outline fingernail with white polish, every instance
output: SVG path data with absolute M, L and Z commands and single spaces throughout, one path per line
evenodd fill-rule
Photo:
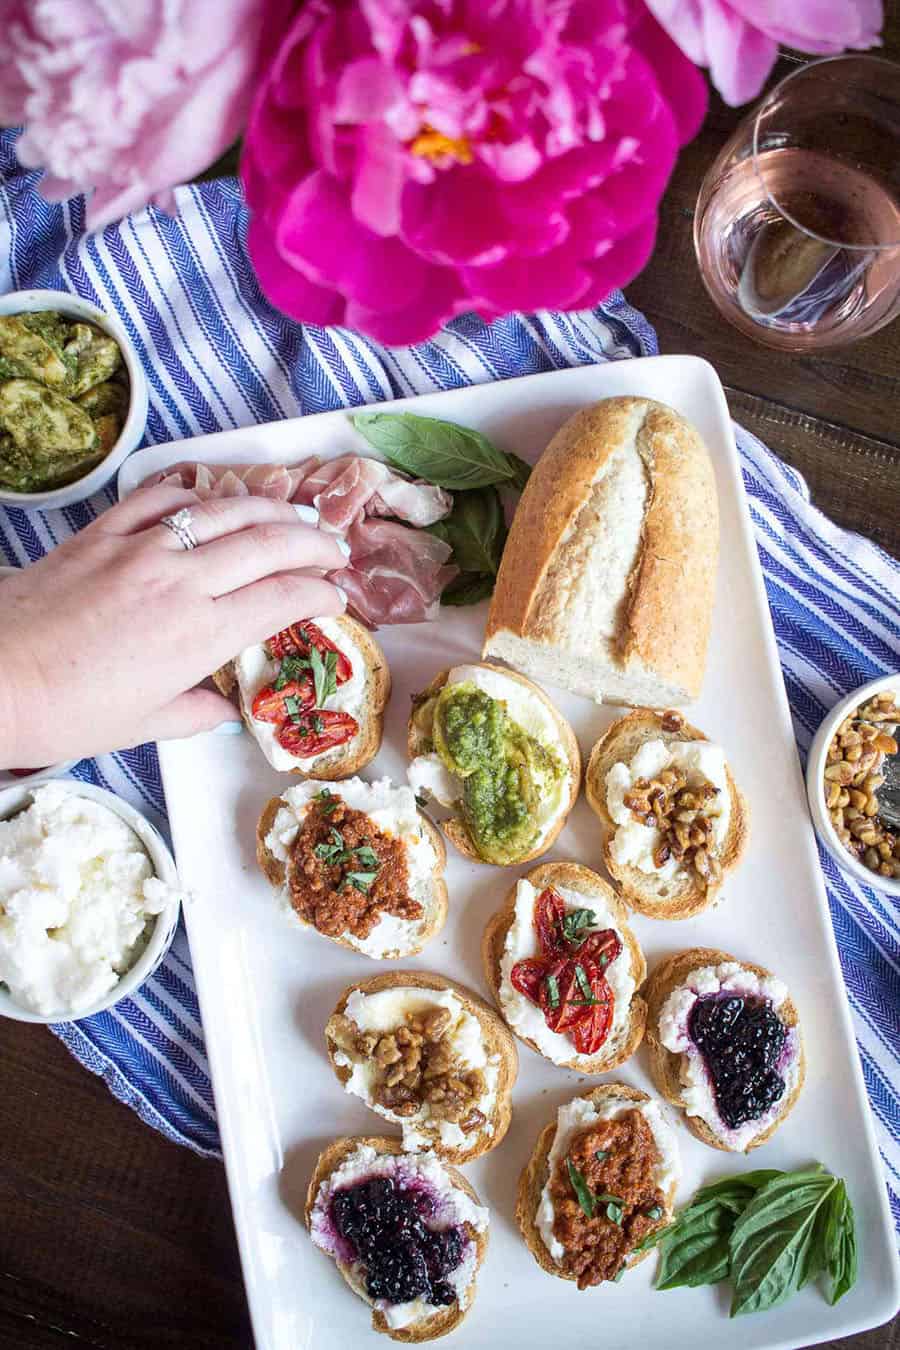
M 335 538 L 335 542 L 342 553 L 347 558 L 349 558 L 351 553 L 351 547 L 347 540 L 339 536 Z
M 335 585 L 335 590 L 346 608 L 348 601 L 348 597 L 346 591 L 339 585 Z
M 314 508 L 310 506 L 294 504 L 293 509 L 302 523 L 317 526 L 319 522 L 319 512 Z
M 213 729 L 213 734 L 224 735 L 237 735 L 242 733 L 244 724 L 240 721 L 229 721 L 221 724 Z

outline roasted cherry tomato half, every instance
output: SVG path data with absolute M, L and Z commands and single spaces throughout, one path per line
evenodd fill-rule
M 359 729 L 357 721 L 349 714 L 340 711 L 317 710 L 305 713 L 301 717 L 284 722 L 277 733 L 277 740 L 282 747 L 300 758 L 310 758 L 346 743 L 356 735 Z
M 548 967 L 540 991 L 540 1002 L 548 1027 L 557 1034 L 570 1031 L 585 1014 L 584 999 L 577 976 L 575 960 L 563 959 Z
M 540 894 L 535 904 L 533 922 L 537 934 L 539 949 L 544 957 L 551 960 L 561 959 L 569 954 L 563 943 L 562 934 L 562 922 L 566 913 L 566 908 L 561 896 L 551 887 L 547 887 Z
M 579 961 L 590 960 L 604 970 L 621 954 L 622 944 L 614 929 L 592 931 L 579 946 L 574 954 Z
M 515 989 L 536 1004 L 540 1002 L 540 987 L 547 970 L 547 963 L 539 959 L 523 959 L 515 964 L 510 973 L 510 981 Z
M 614 994 L 602 972 L 595 970 L 589 981 L 592 993 L 598 1002 L 582 1010 L 584 1015 L 574 1027 L 571 1034 L 577 1054 L 592 1055 L 598 1052 L 606 1040 L 612 1024 L 614 1013 Z
M 315 699 L 314 682 L 311 674 L 306 673 L 298 680 L 288 681 L 281 689 L 277 689 L 272 685 L 268 685 L 261 689 L 253 699 L 252 714 L 255 719 L 278 724 L 288 719 L 289 714 L 285 701 L 289 696 L 295 698 L 301 710 L 305 710 L 314 706 Z
M 292 624 L 269 639 L 268 645 L 274 657 L 279 660 L 290 654 L 308 656 L 311 647 L 315 647 L 319 652 L 332 651 L 337 654 L 336 671 L 336 684 L 341 685 L 352 677 L 352 666 L 347 656 L 315 625 L 307 621 Z

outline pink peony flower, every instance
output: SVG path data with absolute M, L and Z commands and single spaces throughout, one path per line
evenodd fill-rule
M 171 206 L 171 188 L 201 172 L 236 139 L 248 114 L 266 6 L 259 0 L 217 0 L 215 6 L 193 0 L 0 0 L 0 125 L 26 124 L 17 146 L 18 159 L 26 166 L 47 168 L 40 188 L 47 199 L 58 200 L 92 189 L 87 212 L 88 228 L 96 228 L 152 200 L 163 207 Z
M 690 60 L 709 69 L 711 77 L 726 103 L 736 106 L 757 96 L 777 58 L 779 43 L 810 54 L 833 55 L 848 49 L 864 49 L 879 45 L 883 17 L 881 0 L 646 0 L 648 7 Z
M 348 324 L 392 345 L 425 339 L 448 317 L 473 308 L 489 319 L 513 309 L 587 307 L 639 272 L 654 245 L 657 206 L 681 144 L 696 132 L 705 111 L 706 83 L 637 0 L 313 0 L 308 0 L 286 34 L 255 100 L 245 138 L 242 177 L 252 216 L 248 243 L 260 282 L 272 302 L 297 320 Z

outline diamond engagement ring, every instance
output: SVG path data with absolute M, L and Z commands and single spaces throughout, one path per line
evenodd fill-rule
M 187 550 L 191 550 L 197 547 L 198 541 L 192 530 L 193 520 L 191 511 L 187 508 L 182 508 L 175 515 L 162 517 L 160 523 L 167 527 L 176 537 L 183 548 Z

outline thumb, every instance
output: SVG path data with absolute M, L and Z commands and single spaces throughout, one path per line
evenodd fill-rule
M 242 725 L 240 715 L 234 704 L 218 692 L 202 688 L 196 688 L 181 694 L 148 717 L 143 725 L 141 734 L 143 740 L 162 740 L 186 738 L 227 725 L 238 731 Z

